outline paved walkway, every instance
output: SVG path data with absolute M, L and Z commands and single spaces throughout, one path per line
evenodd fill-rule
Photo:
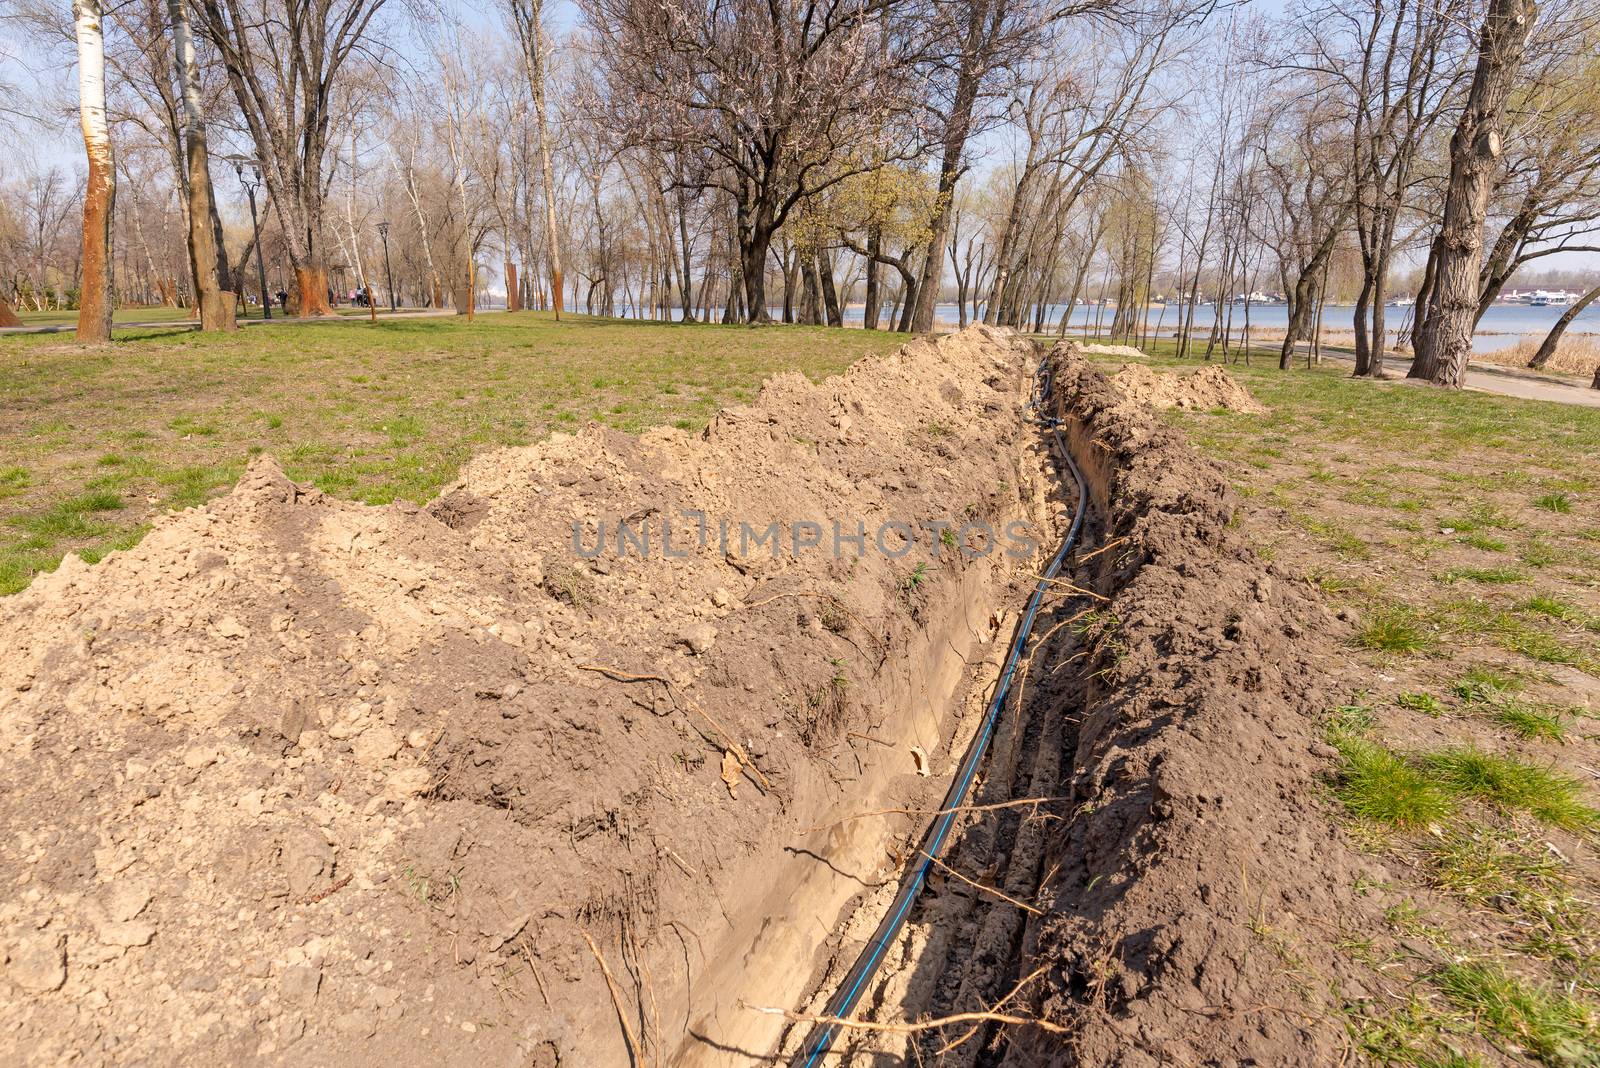
M 1470 364 L 1464 387 L 1470 390 L 1526 399 L 1533 399 L 1600 408 L 1600 391 L 1589 387 L 1588 380 L 1490 364 Z M 1385 368 L 1388 376 L 1395 380 L 1408 381 L 1405 377 L 1411 366 L 1411 358 L 1390 352 L 1385 360 Z M 1323 358 L 1354 364 L 1353 351 L 1323 347 Z

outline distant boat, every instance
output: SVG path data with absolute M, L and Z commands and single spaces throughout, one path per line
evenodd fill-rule
M 1390 300 L 1386 306 L 1398 308 L 1405 308 L 1414 306 L 1416 302 L 1414 298 L 1408 297 L 1403 297 Z

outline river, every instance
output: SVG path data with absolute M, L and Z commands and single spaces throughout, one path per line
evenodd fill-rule
M 1512 347 L 1525 338 L 1542 339 L 1566 309 L 1562 307 L 1537 307 L 1507 304 L 1491 306 L 1480 322 L 1474 338 L 1474 351 L 1489 352 Z M 1252 334 L 1280 334 L 1287 325 L 1287 306 L 1281 303 L 1251 304 L 1250 319 Z M 1354 306 L 1342 305 L 1326 307 L 1322 320 L 1330 342 L 1348 344 L 1353 327 Z M 1093 333 L 1097 320 L 1103 333 L 1109 331 L 1116 309 L 1079 305 L 1068 322 L 1071 333 Z M 1163 336 L 1171 336 L 1179 321 L 1178 305 L 1152 307 L 1149 325 Z M 1600 334 L 1600 301 L 1595 302 L 1568 327 L 1568 335 Z M 1412 308 L 1388 307 L 1386 325 L 1392 346 L 1400 329 L 1409 326 Z M 957 304 L 950 302 L 936 304 L 936 317 L 941 326 L 955 327 L 959 320 Z M 1195 308 L 1195 332 L 1209 331 L 1213 323 L 1214 307 L 1206 305 Z M 863 323 L 863 306 L 853 303 L 842 311 L 846 326 Z M 1233 306 L 1232 329 L 1235 336 L 1243 336 L 1245 306 Z M 1050 305 L 1048 311 L 1048 333 L 1057 331 L 1063 305 Z M 633 309 L 618 307 L 619 317 L 634 317 Z M 781 306 L 769 309 L 774 319 L 781 318 Z M 884 308 L 879 326 L 887 325 L 888 307 Z M 673 319 L 681 317 L 674 308 Z

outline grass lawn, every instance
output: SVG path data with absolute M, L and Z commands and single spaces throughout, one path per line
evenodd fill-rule
M 542 313 L 481 315 L 472 325 L 450 318 L 260 327 L 225 336 L 170 329 L 123 330 L 102 351 L 80 347 L 58 335 L 0 337 L 0 593 L 14 593 L 73 549 L 91 559 L 137 541 L 152 513 L 194 505 L 232 486 L 250 455 L 263 451 L 278 457 L 290 475 L 337 495 L 373 503 L 429 500 L 476 451 L 525 443 L 595 420 L 630 432 L 661 423 L 699 429 L 720 407 L 748 399 L 767 375 L 792 368 L 818 379 L 904 341 L 903 335 L 795 327 L 748 328 L 572 318 L 558 324 Z
M 1225 468 L 1247 504 L 1239 519 L 1261 553 L 1318 586 L 1348 627 L 1348 703 L 1329 712 L 1328 737 L 1343 765 L 1330 790 L 1357 844 L 1381 856 L 1402 879 L 1360 889 L 1383 902 L 1391 936 L 1375 944 L 1351 938 L 1348 952 L 1373 968 L 1371 985 L 1385 995 L 1347 1004 L 1352 1047 L 1378 1063 L 1417 1065 L 1509 1063 L 1600 1064 L 1600 775 L 1600 410 L 1404 384 L 1353 381 L 1347 364 L 1281 373 L 1274 357 L 1256 357 L 1256 366 L 1227 366 L 1271 410 L 1267 415 L 1172 411 L 1166 417 Z M 1160 354 L 1151 366 L 1192 368 Z

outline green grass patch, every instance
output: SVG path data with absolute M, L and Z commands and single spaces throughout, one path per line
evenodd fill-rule
M 1525 740 L 1566 741 L 1567 731 L 1564 720 L 1560 713 L 1548 707 L 1513 700 L 1498 706 L 1491 715 L 1495 720 Z
M 1512 530 L 1521 526 L 1515 519 L 1487 502 L 1478 502 L 1465 514 L 1440 519 L 1440 527 L 1452 532 L 1466 534 L 1486 529 L 1503 530 Z
M 1485 802 L 1505 811 L 1523 811 L 1548 824 L 1575 831 L 1585 831 L 1594 828 L 1600 813 L 1581 801 L 1581 782 L 1550 768 L 1525 763 L 1514 757 L 1490 753 L 1471 747 L 1457 747 L 1424 755 L 1423 763 L 1429 779 L 1453 794 Z
M 1296 514 L 1295 518 L 1305 529 L 1334 552 L 1354 560 L 1369 560 L 1372 556 L 1371 548 L 1365 540 L 1333 521 L 1314 515 Z
M 1535 613 L 1564 621 L 1582 618 L 1582 614 L 1569 602 L 1557 596 L 1546 594 L 1538 594 L 1524 600 L 1517 605 L 1518 611 Z
M 1366 1062 L 1410 1068 L 1487 1068 L 1481 1059 L 1461 1053 L 1455 1034 L 1465 1029 L 1453 1013 L 1442 1012 L 1413 992 L 1398 1003 L 1359 1002 L 1344 1006 L 1345 1024 L 1351 1044 Z
M 1501 1044 L 1524 1050 L 1542 1064 L 1553 1066 L 1590 1066 L 1600 1063 L 1600 1015 L 1595 1006 L 1566 993 L 1530 982 L 1486 961 L 1449 964 L 1431 978 L 1450 1003 L 1471 1016 Z
M 1519 582 L 1525 579 L 1524 573 L 1514 568 L 1502 567 L 1479 568 L 1475 567 L 1456 567 L 1446 571 L 1443 576 L 1443 581 L 1455 581 L 1464 579 L 1483 584 L 1506 584 Z
M 1352 640 L 1359 647 L 1372 650 L 1400 654 L 1417 654 L 1432 648 L 1433 639 L 1414 611 L 1407 607 L 1398 605 L 1378 609 L 1361 622 Z
M 1409 711 L 1418 712 L 1433 717 L 1438 717 L 1444 712 L 1445 706 L 1439 698 L 1431 693 L 1421 692 L 1407 692 L 1399 694 L 1394 701 L 1398 706 Z
M 1538 497 L 1533 502 L 1535 506 L 1560 514 L 1569 514 L 1572 510 L 1571 500 L 1565 493 L 1555 492 Z
M 1347 734 L 1333 736 L 1333 743 L 1343 758 L 1335 793 L 1351 815 L 1380 824 L 1411 829 L 1424 827 L 1447 819 L 1456 809 L 1450 794 L 1423 769 L 1415 766 L 1400 755 L 1373 741 Z
M 1484 551 L 1505 552 L 1509 547 L 1507 542 L 1481 533 L 1472 533 L 1457 539 L 1461 543 Z
M 86 538 L 99 535 L 107 529 L 104 523 L 92 517 L 96 514 L 118 510 L 123 507 L 122 497 L 114 493 L 102 491 L 67 498 L 41 512 L 11 518 L 12 525 L 28 533 L 37 547 L 44 548 L 46 540 Z
M 1521 678 L 1514 674 L 1488 665 L 1478 664 L 1470 667 L 1462 673 L 1452 687 L 1457 696 L 1466 701 L 1490 701 L 1500 699 L 1521 689 L 1523 685 Z

